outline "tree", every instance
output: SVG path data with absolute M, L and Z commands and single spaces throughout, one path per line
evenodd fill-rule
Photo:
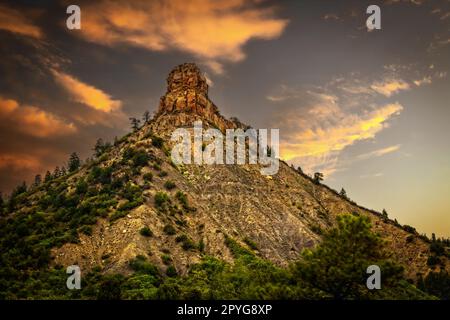
M 37 174 L 35 177 L 33 187 L 35 187 L 35 188 L 39 186 L 42 182 L 42 178 L 40 174 Z
M 81 163 L 81 162 L 77 153 L 73 152 L 70 156 L 69 160 L 68 167 L 69 172 L 73 172 L 77 170 L 80 167 Z
M 108 142 L 105 143 L 101 138 L 99 138 L 96 143 L 95 148 L 94 146 L 95 155 L 97 158 L 99 157 L 108 150 L 111 146 L 112 145 Z
M 388 214 L 386 210 L 384 208 L 382 211 L 382 216 L 384 221 L 387 221 L 388 219 Z
M 67 171 L 65 167 L 64 166 L 60 169 L 60 173 L 62 177 L 63 176 L 67 174 Z
M 60 171 L 59 166 L 56 166 L 56 167 L 53 173 L 53 177 L 56 179 L 60 177 L 61 176 L 61 172 Z
M 136 118 L 132 117 L 129 118 L 129 119 L 131 122 L 131 124 L 133 131 L 138 131 L 139 129 L 140 124 L 140 120 Z
M 4 201 L 2 192 L 0 192 L 0 214 L 2 213 L 2 209 L 3 209 L 5 203 Z
M 302 259 L 294 265 L 293 272 L 299 284 L 306 283 L 321 291 L 323 296 L 338 299 L 358 299 L 368 297 L 370 293 L 366 286 L 367 275 L 366 270 L 369 265 L 378 265 L 382 271 L 383 295 L 387 288 L 395 286 L 400 279 L 403 271 L 402 267 L 390 261 L 388 251 L 383 247 L 384 243 L 380 236 L 372 231 L 369 217 L 346 214 L 337 217 L 337 227 L 330 229 L 324 233 L 322 242 L 313 250 L 306 249 L 302 253 Z
M 346 199 L 347 199 L 347 194 L 344 188 L 341 188 L 341 190 L 339 194 L 340 194 L 340 196 Z
M 51 173 L 49 172 L 51 171 L 47 171 L 45 175 L 44 181 L 45 183 L 50 182 L 53 178 Z
M 145 125 L 146 124 L 150 121 L 150 113 L 149 111 L 145 111 L 142 118 Z
M 323 181 L 324 178 L 323 173 L 317 172 L 315 174 L 314 172 L 314 177 L 313 179 L 314 183 L 318 184 L 322 181 Z

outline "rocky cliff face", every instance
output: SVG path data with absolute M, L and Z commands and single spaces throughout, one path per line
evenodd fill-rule
M 208 85 L 205 77 L 194 63 L 185 63 L 174 68 L 170 73 L 167 79 L 167 91 L 165 95 L 161 97 L 157 113 L 151 127 L 152 129 L 161 133 L 175 127 L 187 126 L 192 127 L 194 120 L 202 120 L 207 125 L 215 127 L 223 131 L 228 128 L 237 128 L 240 124 L 224 118 L 220 113 L 216 105 L 208 98 Z
M 158 111 L 153 121 L 116 144 L 96 165 L 101 168 L 114 168 L 113 178 L 126 176 L 130 185 L 142 191 L 139 205 L 120 215 L 120 219 L 113 219 L 125 201 L 119 193 L 114 196 L 119 205 L 110 207 L 108 215 L 98 220 L 90 235 L 79 234 L 80 244 L 69 243 L 53 250 L 54 263 L 63 265 L 78 264 L 86 270 L 98 265 L 108 272 L 129 272 L 127 262 L 138 255 L 144 255 L 153 263 L 165 270 L 168 255 L 179 273 L 184 273 L 206 253 L 231 262 L 233 257 L 225 243 L 226 236 L 231 237 L 246 248 L 253 242 L 256 254 L 279 265 L 284 265 L 297 258 L 303 248 L 314 246 L 320 239 L 320 230 L 334 225 L 339 214 L 351 213 L 369 216 L 375 229 L 383 235 L 396 260 L 406 266 L 408 276 L 413 277 L 419 272 L 426 273 L 429 247 L 417 234 L 411 234 L 375 212 L 362 208 L 342 197 L 326 186 L 314 183 L 311 179 L 282 162 L 278 173 L 273 176 L 262 176 L 258 165 L 192 165 L 176 166 L 172 164 L 167 148 L 154 143 L 155 136 L 167 137 L 175 127 L 192 125 L 195 120 L 200 120 L 221 129 L 239 127 L 238 123 L 225 119 L 208 97 L 208 86 L 198 67 L 192 64 L 184 64 L 175 68 L 169 75 L 167 92 L 161 99 Z M 91 174 L 92 167 L 86 166 L 66 180 L 69 195 L 80 180 Z M 136 168 L 126 159 L 131 150 L 140 151 L 150 155 L 148 162 Z M 153 237 L 144 237 L 139 232 L 144 226 L 152 229 Z M 163 192 L 167 196 L 162 204 L 158 198 Z M 190 248 L 189 243 L 199 244 L 195 249 Z M 168 187 L 169 180 L 173 187 Z

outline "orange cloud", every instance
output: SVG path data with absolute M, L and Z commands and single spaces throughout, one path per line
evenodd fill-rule
M 111 112 L 121 109 L 122 102 L 118 100 L 113 100 L 110 95 L 107 94 L 101 90 L 80 81 L 72 76 L 54 69 L 53 68 L 52 72 L 58 84 L 62 86 L 71 96 L 74 100 L 96 110 L 104 112 Z
M 124 1 L 110 2 L 100 1 L 83 6 L 83 16 L 82 27 L 80 35 L 87 40 L 93 42 L 111 46 L 125 44 L 141 47 L 154 51 L 168 50 L 173 48 L 191 53 L 202 59 L 205 64 L 211 67 L 212 71 L 219 73 L 223 72 L 221 65 L 217 60 L 239 61 L 245 58 L 243 47 L 250 39 L 272 39 L 280 36 L 287 24 L 287 20 L 274 17 L 274 9 L 269 7 L 262 8 L 260 1 L 231 0 L 217 0 L 213 1 L 203 0 L 161 0 L 157 1 Z
M 8 7 L 5 5 L 0 4 L 0 29 L 4 30 L 18 34 L 27 36 L 39 39 L 43 37 L 43 33 L 39 27 L 33 24 L 21 11 Z
M 38 158 L 29 155 L 23 154 L 0 154 L 0 169 L 5 168 L 15 168 L 25 170 L 37 170 L 41 168 L 41 163 Z
M 0 97 L 0 116 L 5 122 L 17 124 L 13 127 L 24 133 L 37 137 L 46 137 L 56 135 L 65 135 L 73 133 L 77 131 L 77 129 L 73 123 L 67 123 L 53 114 L 34 106 L 21 106 L 17 101 L 9 99 L 4 99 Z
M 406 82 L 402 80 L 393 79 L 389 79 L 382 82 L 377 82 L 371 85 L 371 89 L 379 93 L 388 97 L 400 91 L 404 90 L 408 90 L 411 86 Z
M 366 111 L 361 114 L 351 113 L 342 109 L 339 105 L 336 97 L 325 94 L 315 94 L 311 92 L 309 94 L 314 96 L 316 103 L 306 112 L 298 113 L 293 111 L 284 113 L 281 119 L 271 126 L 281 129 L 281 138 L 280 153 L 282 158 L 302 167 L 306 171 L 312 171 L 318 168 L 329 174 L 335 172 L 339 154 L 342 150 L 358 141 L 374 138 L 378 132 L 387 127 L 387 121 L 392 117 L 402 111 L 403 107 L 398 103 L 388 104 L 370 111 Z M 395 150 L 384 150 L 389 153 Z

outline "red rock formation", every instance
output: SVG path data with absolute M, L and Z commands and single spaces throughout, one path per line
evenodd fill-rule
M 203 120 L 223 131 L 227 128 L 235 128 L 241 125 L 225 118 L 219 112 L 217 106 L 208 98 L 208 85 L 205 77 L 195 63 L 185 63 L 174 68 L 170 73 L 167 80 L 167 91 L 165 95 L 161 97 L 159 107 L 155 119 L 156 122 L 167 122 L 168 116 L 174 126 L 187 125 L 192 125 L 194 120 Z M 162 121 L 162 116 L 167 119 Z

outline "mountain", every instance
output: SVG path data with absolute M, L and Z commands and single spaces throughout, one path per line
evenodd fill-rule
M 374 232 L 381 235 L 394 260 L 405 267 L 405 277 L 415 281 L 419 274 L 425 275 L 431 271 L 429 257 L 433 256 L 429 240 L 417 233 L 414 228 L 401 225 L 382 214 L 362 207 L 323 184 L 281 161 L 278 173 L 272 176 L 261 175 L 260 165 L 175 165 L 171 159 L 170 150 L 174 143 L 169 139 L 175 128 L 192 128 L 194 121 L 202 121 L 204 128 L 231 129 L 250 128 L 235 118 L 226 120 L 209 97 L 207 80 L 195 64 L 187 63 L 173 68 L 167 80 L 167 91 L 161 99 L 156 115 L 141 127 L 110 145 L 104 145 L 95 158 L 74 171 L 53 179 L 15 197 L 14 202 L 1 220 L 2 232 L 14 235 L 2 239 L 2 260 L 11 267 L 3 276 L 9 272 L 20 279 L 20 270 L 35 270 L 47 265 L 54 266 L 79 265 L 84 273 L 98 268 L 104 274 L 133 274 L 130 262 L 137 257 L 144 259 L 163 272 L 173 269 L 180 275 L 185 275 L 207 255 L 231 264 L 236 260 L 230 242 L 253 253 L 256 257 L 282 268 L 299 259 L 299 253 L 306 248 L 313 248 L 320 243 L 324 232 L 336 226 L 339 215 L 348 214 L 369 218 Z M 448 259 L 441 257 L 439 269 L 449 269 Z M 16 256 L 28 256 L 30 261 L 16 261 Z M 12 251 L 15 246 L 20 247 L 19 253 Z

